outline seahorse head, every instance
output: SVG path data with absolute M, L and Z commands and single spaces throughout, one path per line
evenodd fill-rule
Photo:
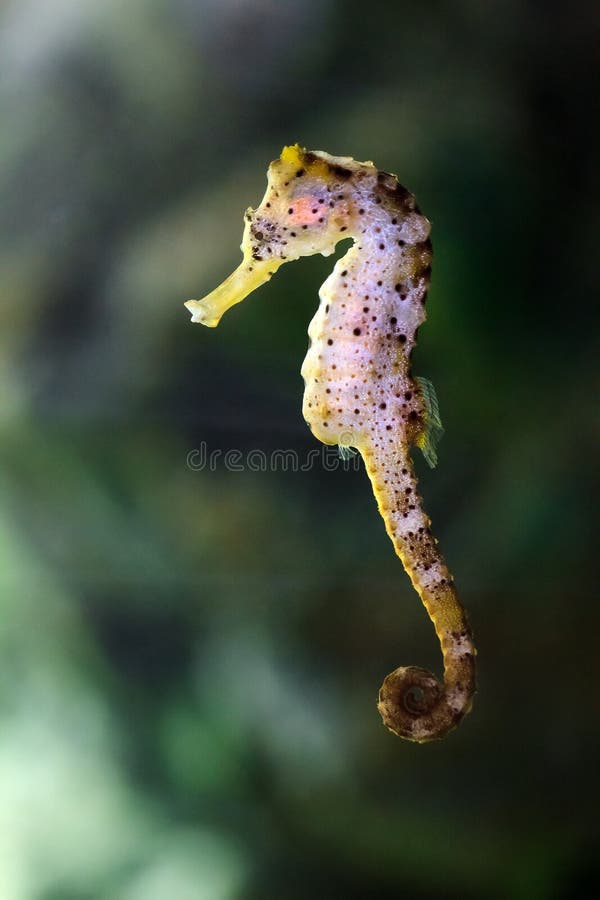
M 249 208 L 245 215 L 245 227 L 241 246 L 243 262 L 218 288 L 201 300 L 187 301 L 186 306 L 192 313 L 192 320 L 210 326 L 216 326 L 224 312 L 269 279 L 282 264 L 306 256 L 320 253 L 326 256 L 334 252 L 336 244 L 344 238 L 353 236 L 356 219 L 356 181 L 376 180 L 377 172 L 372 163 L 360 163 L 348 157 L 333 157 L 323 151 L 305 151 L 298 144 L 284 147 L 280 157 L 270 164 L 267 175 L 268 185 L 264 198 L 256 209 Z
M 359 167 L 354 160 L 348 160 L 352 168 L 334 164 L 328 154 L 304 151 L 297 145 L 284 147 L 280 158 L 271 163 L 267 174 L 268 186 L 264 198 L 256 210 L 249 209 L 246 214 L 246 226 L 242 248 L 244 255 L 259 261 L 267 261 L 271 258 L 280 263 L 317 253 L 332 254 L 336 244 L 350 228 L 353 217 L 353 190 L 345 190 Z

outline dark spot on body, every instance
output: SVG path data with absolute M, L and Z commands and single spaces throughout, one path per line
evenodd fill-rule
M 351 170 L 350 170 L 345 167 L 336 164 L 331 167 L 331 170 L 333 174 L 341 179 L 346 179 L 350 178 L 352 174 Z
M 353 334 L 358 337 L 361 333 L 361 329 L 359 328 L 354 328 L 353 330 Z
M 403 186 L 397 182 L 394 188 L 394 193 L 396 198 L 401 204 L 405 204 L 407 200 L 409 201 L 413 199 L 409 191 Z

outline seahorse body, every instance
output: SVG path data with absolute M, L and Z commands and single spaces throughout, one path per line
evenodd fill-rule
M 309 327 L 310 345 L 301 370 L 305 383 L 303 414 L 314 435 L 324 443 L 356 448 L 362 455 L 388 535 L 431 618 L 440 641 L 444 662 L 444 684 L 427 671 L 416 667 L 400 667 L 386 677 L 380 690 L 378 707 L 386 726 L 401 737 L 420 742 L 439 738 L 458 723 L 471 706 L 475 688 L 475 650 L 468 621 L 422 505 L 410 455 L 412 444 L 424 445 L 429 424 L 427 396 L 420 382 L 411 375 L 411 355 L 419 325 L 424 321 L 432 255 L 429 221 L 422 215 L 412 195 L 391 174 L 378 170 L 372 163 L 303 150 L 297 145 L 289 147 L 269 167 L 267 193 L 257 210 L 247 210 L 240 266 L 223 284 L 202 300 L 186 302 L 194 321 L 215 327 L 224 312 L 269 278 L 285 262 L 319 252 L 329 256 L 339 240 L 350 237 L 355 241 L 320 288 L 320 305 Z

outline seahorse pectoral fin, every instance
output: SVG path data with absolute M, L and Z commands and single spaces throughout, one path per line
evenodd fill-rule
M 423 401 L 425 418 L 425 425 L 423 430 L 416 440 L 416 444 L 422 452 L 429 466 L 433 469 L 437 464 L 437 446 L 444 433 L 439 411 L 439 406 L 435 389 L 431 381 L 422 377 L 416 377 L 416 381 Z
M 184 305 L 192 314 L 192 322 L 200 323 L 210 327 L 216 327 L 224 313 L 233 306 L 246 298 L 249 294 L 268 281 L 282 263 L 282 260 L 244 260 L 231 275 L 222 282 L 217 288 L 200 300 L 188 300 Z

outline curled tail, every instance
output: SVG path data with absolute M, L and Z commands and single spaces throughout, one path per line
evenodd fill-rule
M 444 668 L 443 684 L 428 670 L 413 666 L 397 668 L 385 678 L 379 694 L 378 708 L 384 723 L 392 731 L 405 739 L 420 742 L 438 739 L 458 724 L 471 707 L 475 688 L 475 649 L 469 623 L 453 584 L 453 580 L 430 529 L 430 521 L 423 509 L 417 490 L 417 483 L 407 446 L 384 449 L 387 442 L 383 439 L 372 443 L 361 450 L 387 532 L 432 621 L 442 649 Z

